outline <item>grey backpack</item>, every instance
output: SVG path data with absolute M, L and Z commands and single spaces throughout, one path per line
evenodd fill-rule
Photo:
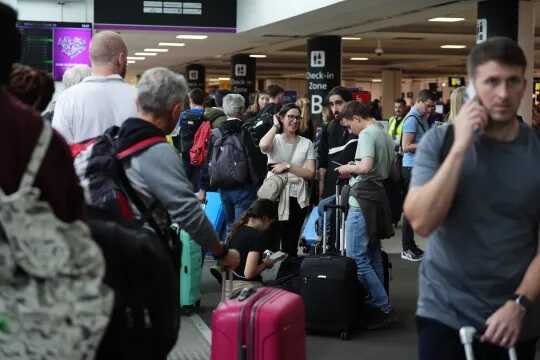
M 40 200 L 40 190 L 34 187 L 34 181 L 52 138 L 52 128 L 46 121 L 18 190 L 7 196 L 0 188 L 0 359 L 37 360 L 93 359 L 100 341 L 106 329 L 113 303 L 113 292 L 102 283 L 105 269 L 102 253 L 94 242 L 86 225 L 81 220 L 68 224 L 57 219 L 49 204 Z
M 212 149 L 211 157 L 208 168 L 211 187 L 220 188 L 232 188 L 244 185 L 250 181 L 249 170 L 249 166 L 247 154 L 241 140 L 241 133 L 225 133 L 219 128 L 212 131 L 214 138 Z

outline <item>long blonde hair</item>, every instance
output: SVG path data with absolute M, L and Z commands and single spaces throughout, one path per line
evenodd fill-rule
M 451 123 L 454 121 L 458 114 L 465 101 L 466 89 L 466 87 L 462 86 L 453 90 L 450 96 L 450 110 L 448 118 L 448 122 Z

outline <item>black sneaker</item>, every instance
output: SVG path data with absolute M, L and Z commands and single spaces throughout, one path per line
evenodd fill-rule
M 379 309 L 373 309 L 368 317 L 367 330 L 375 330 L 388 328 L 395 324 L 397 320 L 394 309 L 387 313 L 384 312 Z
M 422 250 L 418 249 L 409 249 L 401 252 L 401 258 L 408 261 L 414 262 L 418 262 L 422 260 L 424 254 Z

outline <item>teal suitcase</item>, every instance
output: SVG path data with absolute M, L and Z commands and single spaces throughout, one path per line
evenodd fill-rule
M 178 229 L 178 225 L 174 227 L 179 236 L 181 247 L 180 286 L 180 305 L 183 314 L 189 314 L 197 310 L 200 305 L 201 296 L 202 256 L 201 246 L 194 242 L 186 231 Z

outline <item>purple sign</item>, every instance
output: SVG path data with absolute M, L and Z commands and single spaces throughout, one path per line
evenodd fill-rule
M 55 81 L 61 81 L 65 71 L 75 65 L 83 64 L 86 65 L 90 65 L 89 50 L 92 33 L 92 29 L 80 28 L 64 28 L 58 27 L 53 29 L 53 76 Z

